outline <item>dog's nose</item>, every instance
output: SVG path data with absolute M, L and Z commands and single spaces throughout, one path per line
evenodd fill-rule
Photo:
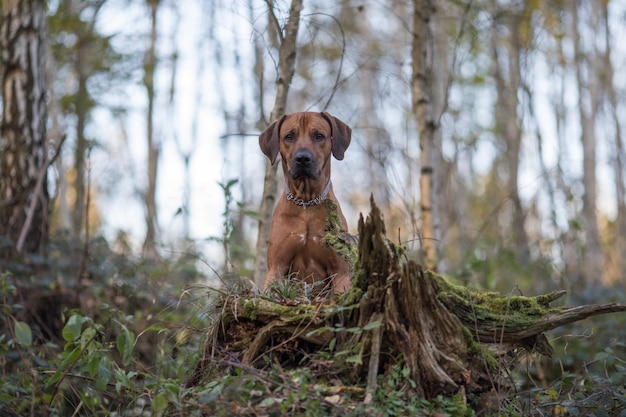
M 314 160 L 313 155 L 307 150 L 298 150 L 294 155 L 293 159 L 296 164 L 303 165 L 310 165 Z

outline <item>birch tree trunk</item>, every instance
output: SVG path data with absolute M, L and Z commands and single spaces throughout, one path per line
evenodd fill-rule
M 421 241 L 421 262 L 426 268 L 436 270 L 438 261 L 438 253 L 437 244 L 439 240 L 435 229 L 437 210 L 435 179 L 435 171 L 437 150 L 436 137 L 438 126 L 434 117 L 434 113 L 431 86 L 432 82 L 432 44 L 431 21 L 434 8 L 431 0 L 414 0 L 412 44 L 412 77 L 411 86 L 413 111 L 418 126 L 421 155 L 420 159 L 421 165 L 420 188 L 422 233 L 420 237 Z
M 30 253 L 40 252 L 48 238 L 49 197 L 47 187 L 46 173 L 48 164 L 46 157 L 46 92 L 44 70 L 44 62 L 46 3 L 39 0 L 5 0 L 2 4 L 3 17 L 0 38 L 2 49 L 2 61 L 3 113 L 0 128 L 0 237 L 8 237 L 12 243 L 6 245 L 0 244 L 0 258 L 9 258 L 15 251 L 20 235 L 25 232 L 23 251 Z
M 277 25 L 276 30 L 281 41 L 279 51 L 278 72 L 276 82 L 277 89 L 274 105 L 270 117 L 270 123 L 276 120 L 285 113 L 288 92 L 295 70 L 297 36 L 300 20 L 300 14 L 303 7 L 302 0 L 292 0 L 290 8 L 289 18 L 284 29 L 284 34 L 278 26 L 278 21 L 271 8 L 269 12 L 271 20 Z M 259 214 L 259 226 L 253 275 L 257 286 L 262 289 L 264 279 L 267 272 L 267 248 L 272 217 L 278 190 L 276 171 L 278 164 L 272 165 L 267 159 L 264 180 L 264 189 Z
M 157 14 L 159 6 L 159 0 L 147 0 L 151 15 L 151 27 L 149 45 L 144 58 L 144 85 L 146 89 L 148 101 L 148 106 L 146 118 L 147 133 L 148 171 L 148 185 L 144 197 L 146 212 L 146 234 L 143 247 L 144 256 L 151 258 L 155 258 L 159 256 L 155 245 L 157 226 L 156 191 L 158 167 L 158 160 L 160 152 L 160 146 L 155 137 L 154 128 L 154 115 L 155 93 L 154 78 L 157 62 L 156 50 L 157 32 Z

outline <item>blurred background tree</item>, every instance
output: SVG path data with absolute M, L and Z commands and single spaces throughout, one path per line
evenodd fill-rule
M 622 255 L 626 238 L 623 127 L 619 115 L 623 108 L 624 86 L 616 75 L 624 65 L 626 53 L 619 42 L 624 5 L 617 1 L 574 3 L 487 0 L 460 2 L 446 0 L 386 3 L 348 1 L 305 4 L 299 20 L 295 69 L 285 111 L 327 110 L 353 126 L 355 139 L 347 160 L 335 165 L 335 183 L 354 229 L 358 212 L 366 210 L 370 192 L 382 206 L 396 238 L 409 246 L 411 257 L 427 256 L 443 273 L 454 273 L 477 285 L 492 289 L 507 289 L 514 285 L 538 291 L 558 286 L 580 288 L 611 283 L 624 284 Z M 88 231 L 113 239 L 123 233 L 134 249 L 154 258 L 164 248 L 191 244 L 204 253 L 213 265 L 226 265 L 252 276 L 258 218 L 264 160 L 256 148 L 256 137 L 271 118 L 281 43 L 292 3 L 284 1 L 202 1 L 62 0 L 48 4 L 47 104 L 49 138 L 68 137 L 43 189 L 51 193 L 53 232 L 65 230 L 78 239 Z M 229 245 L 217 244 L 225 224 L 232 225 Z M 433 222 L 423 214 L 434 213 Z

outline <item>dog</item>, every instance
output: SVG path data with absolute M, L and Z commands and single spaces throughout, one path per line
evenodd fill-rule
M 341 161 L 351 141 L 351 128 L 340 120 L 325 112 L 303 112 L 282 116 L 259 135 L 259 143 L 262 151 L 274 165 L 279 153 L 285 180 L 284 190 L 275 208 L 270 233 L 267 256 L 268 270 L 264 284 L 265 288 L 277 280 L 297 273 L 297 279 L 310 283 L 331 280 L 333 292 L 343 292 L 349 290 L 351 274 L 349 263 L 323 242 L 327 220 L 327 211 L 323 203 L 324 199 L 331 199 L 337 207 L 337 213 L 343 227 L 347 231 L 347 223 L 334 193 L 331 181 L 331 155 Z

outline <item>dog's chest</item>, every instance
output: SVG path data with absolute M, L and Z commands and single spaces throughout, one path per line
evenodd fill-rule
M 292 252 L 294 257 L 312 258 L 313 259 L 327 257 L 329 248 L 324 239 L 326 222 L 324 221 L 318 221 L 320 217 L 312 216 L 308 218 L 304 213 L 300 213 L 301 215 L 296 218 L 291 218 L 290 227 L 289 238 L 285 240 L 284 244 L 289 246 Z M 312 211 L 308 208 L 302 210 Z
M 290 237 L 289 242 L 293 245 L 293 249 L 297 249 L 299 251 L 310 251 L 315 249 L 320 246 L 325 246 L 324 241 L 323 230 L 311 230 L 306 228 L 301 230 L 295 230 L 290 233 Z
M 289 249 L 291 254 L 289 263 L 291 272 L 297 272 L 300 277 L 308 281 L 314 281 L 327 278 L 329 272 L 335 264 L 334 259 L 336 255 L 330 247 L 325 243 L 323 234 L 318 231 L 314 233 L 310 232 L 294 232 L 289 240 L 293 243 Z

